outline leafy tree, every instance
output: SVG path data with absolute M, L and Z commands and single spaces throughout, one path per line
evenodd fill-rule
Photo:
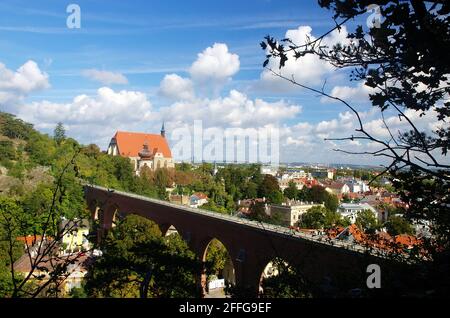
M 185 242 L 180 239 L 176 234 L 163 238 L 158 226 L 154 222 L 136 215 L 129 215 L 110 232 L 100 246 L 103 254 L 90 266 L 85 288 L 90 296 L 117 297 L 192 297 L 196 295 L 195 272 L 200 268 L 195 256 L 188 248 Z
M 401 216 L 398 216 L 394 215 L 389 217 L 388 221 L 384 224 L 388 233 L 393 236 L 401 234 L 410 234 L 410 235 L 414 234 L 414 230 L 412 226 L 406 219 Z
M 66 132 L 64 127 L 62 123 L 58 121 L 57 125 L 54 130 L 53 137 L 58 146 L 59 145 L 66 139 L 65 131 Z
M 356 222 L 355 222 L 357 226 L 361 229 L 366 232 L 373 232 L 377 229 L 378 225 L 378 222 L 376 217 L 372 211 L 370 210 L 364 210 L 357 213 Z
M 257 192 L 258 190 L 258 186 L 255 182 L 251 181 L 248 181 L 245 185 L 245 189 L 244 194 L 245 192 L 245 198 L 252 199 L 257 198 L 258 194 Z
M 253 202 L 249 208 L 249 214 L 248 216 L 250 219 L 262 222 L 266 222 L 269 218 L 265 211 L 266 211 L 265 207 L 265 203 L 261 202 Z
M 12 268 L 10 278 L 13 288 L 9 293 L 9 297 L 35 297 L 45 295 L 56 295 L 61 284 L 68 276 L 68 266 L 79 259 L 80 254 L 76 253 L 66 257 L 58 258 L 58 263 L 54 258 L 59 249 L 59 245 L 63 237 L 74 229 L 86 215 L 86 212 L 82 189 L 77 179 L 76 168 L 74 164 L 74 156 L 69 155 L 68 161 L 55 162 L 52 169 L 56 176 L 53 184 L 38 186 L 35 191 L 27 193 L 25 197 L 21 199 L 23 208 L 15 209 L 9 201 L 0 200 L 0 229 L 10 251 L 15 247 L 17 237 L 30 235 L 36 238 L 40 238 L 37 243 L 33 244 L 26 243 L 25 255 L 30 261 L 30 268 L 28 274 L 22 275 Z M 60 222 L 63 216 L 67 215 L 69 210 L 73 223 L 61 227 Z M 13 264 L 13 258 L 9 252 L 9 263 Z M 41 274 L 37 274 L 38 270 Z
M 222 274 L 225 267 L 226 263 L 229 258 L 229 255 L 224 245 L 217 239 L 213 239 L 208 246 L 206 254 L 206 266 L 207 274 L 217 276 L 219 279 L 224 277 Z
M 426 221 L 431 224 L 432 236 L 425 239 L 424 245 L 428 252 L 423 264 L 435 278 L 433 266 L 440 270 L 442 277 L 449 277 L 445 274 L 450 268 L 450 220 L 448 212 L 450 198 L 448 194 L 450 175 L 446 158 L 450 145 L 450 127 L 448 123 L 450 114 L 449 85 L 450 64 L 446 55 L 450 48 L 450 5 L 449 1 L 399 0 L 390 1 L 376 0 L 349 1 L 331 0 L 318 0 L 320 6 L 333 12 L 334 27 L 320 36 L 306 39 L 300 43 L 294 43 L 291 38 L 278 41 L 268 35 L 261 44 L 268 58 L 262 66 L 268 67 L 270 60 L 275 61 L 281 70 L 286 64 L 286 60 L 295 59 L 300 63 L 308 56 L 316 56 L 340 69 L 350 70 L 350 81 L 358 81 L 370 89 L 370 101 L 379 111 L 379 117 L 386 129 L 388 138 L 373 135 L 366 127 L 355 104 L 326 92 L 324 88 L 315 88 L 296 81 L 290 74 L 284 75 L 270 67 L 272 74 L 303 88 L 345 105 L 354 114 L 357 123 L 356 134 L 344 138 L 336 137 L 336 141 L 358 141 L 372 144 L 371 150 L 362 153 L 389 160 L 381 175 L 388 173 L 395 189 L 409 205 L 406 218 L 418 221 Z M 364 24 L 357 22 L 356 27 L 349 25 L 350 21 L 365 21 L 366 8 L 370 5 L 376 5 L 381 18 L 375 26 L 366 28 Z M 325 39 L 332 31 L 340 32 L 345 25 L 348 31 L 347 39 L 330 47 Z M 426 114 L 435 118 L 436 126 L 430 133 L 418 125 L 418 119 Z M 405 126 L 398 133 L 385 118 L 386 113 L 399 119 Z M 449 280 L 438 279 L 435 284 L 442 287 L 441 294 L 448 293 Z M 338 151 L 357 155 L 361 153 L 340 149 Z
M 344 194 L 342 198 L 341 202 L 346 203 L 351 203 L 352 201 L 347 194 Z
M 302 228 L 315 229 L 320 229 L 324 228 L 326 220 L 326 209 L 322 207 L 318 206 L 317 206 L 310 208 L 307 212 L 302 215 L 300 220 L 299 225 Z
M 83 286 L 79 287 L 75 287 L 70 290 L 69 295 L 72 298 L 87 298 L 88 296 L 86 292 L 83 287 Z
M 334 195 L 327 192 L 323 186 L 316 185 L 309 188 L 304 188 L 298 193 L 299 200 L 310 202 L 319 203 L 324 203 L 325 207 L 331 211 L 336 211 L 339 204 L 338 198 Z
M 284 191 L 284 196 L 290 199 L 296 199 L 298 195 L 298 190 L 296 184 L 292 181 L 290 182 L 289 182 L 288 186 Z
M 311 298 L 314 294 L 310 285 L 306 278 L 302 274 L 299 268 L 295 266 L 292 266 L 281 259 L 275 259 L 272 263 L 272 267 L 274 274 L 268 277 L 263 277 L 261 285 L 262 289 L 262 293 L 260 293 L 260 297 L 267 298 Z
M 333 211 L 326 208 L 325 209 L 325 218 L 324 227 L 327 228 L 333 227 L 336 226 L 345 226 L 347 225 L 347 221 L 346 220 L 342 218 L 341 214 L 335 211 L 336 210 Z
M 14 115 L 2 112 L 0 112 L 0 133 L 5 136 L 12 139 L 18 139 L 27 140 L 32 132 L 32 125 L 24 122 L 20 119 L 16 118 Z
M 15 239 L 15 235 L 18 234 L 12 227 L 4 226 L 13 221 L 11 217 L 22 213 L 21 207 L 17 203 L 16 201 L 8 197 L 0 196 L 0 297 L 10 297 L 14 291 L 14 283 L 17 284 L 21 278 L 19 274 L 18 277 L 14 277 L 14 282 L 11 270 L 11 265 L 20 257 L 23 252 L 23 246 Z M 14 239 L 12 242 L 8 239 L 13 235 Z M 8 233 L 11 228 L 14 232 L 12 233 Z
M 278 204 L 282 203 L 283 199 L 283 195 L 281 191 L 277 180 L 274 176 L 270 175 L 265 175 L 260 186 L 259 191 L 259 196 L 261 197 L 265 197 L 266 199 L 269 203 Z
M 229 212 L 225 207 L 217 205 L 214 201 L 211 200 L 199 207 L 201 209 L 216 212 L 226 214 L 230 213 Z

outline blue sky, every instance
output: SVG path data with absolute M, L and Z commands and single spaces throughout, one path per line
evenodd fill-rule
M 307 35 L 318 36 L 333 27 L 332 13 L 319 7 L 316 1 L 281 0 L 211 1 L 103 1 L 97 0 L 81 1 L 41 0 L 37 1 L 1 1 L 0 6 L 0 104 L 3 109 L 31 122 L 41 131 L 50 133 L 57 122 L 61 121 L 67 126 L 68 134 L 86 144 L 95 142 L 105 149 L 115 130 L 158 132 L 163 119 L 169 133 L 179 127 L 192 124 L 193 120 L 203 120 L 204 128 L 255 128 L 273 125 L 280 127 L 280 159 L 284 162 L 294 161 L 368 163 L 378 163 L 370 157 L 363 159 L 334 152 L 335 144 L 323 141 L 325 137 L 350 135 L 354 127 L 354 120 L 345 107 L 328 101 L 270 77 L 263 69 L 264 54 L 259 45 L 265 35 L 269 34 L 283 39 L 288 33 L 301 41 Z M 316 60 L 304 62 L 300 68 L 292 64 L 285 70 L 313 87 L 320 87 L 327 80 L 326 89 L 347 98 L 363 111 L 374 132 L 385 135 L 367 101 L 367 89 L 357 84 L 349 82 L 347 73 L 333 69 Z M 77 3 L 81 9 L 81 29 L 70 29 L 66 27 L 67 7 L 71 3 Z M 335 38 L 345 38 L 345 30 L 340 34 L 335 34 Z M 347 26 L 349 31 L 357 22 L 353 22 Z M 364 145 L 349 144 L 343 146 L 360 147 Z

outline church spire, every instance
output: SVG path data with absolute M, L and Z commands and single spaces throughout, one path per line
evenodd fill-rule
M 161 136 L 165 138 L 165 131 L 164 122 L 163 120 L 161 131 Z

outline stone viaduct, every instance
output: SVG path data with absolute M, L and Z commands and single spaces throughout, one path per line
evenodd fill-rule
M 381 294 L 399 294 L 410 287 L 409 270 L 405 270 L 406 265 L 391 261 L 367 252 L 363 247 L 348 243 L 323 241 L 305 234 L 295 233 L 286 228 L 247 220 L 240 218 L 182 206 L 159 200 L 91 185 L 85 185 L 85 196 L 93 218 L 100 221 L 99 237 L 112 228 L 114 219 L 121 215 L 135 214 L 150 219 L 158 224 L 163 234 L 173 225 L 201 261 L 205 260 L 208 244 L 215 238 L 222 242 L 230 255 L 234 268 L 236 287 L 247 291 L 247 295 L 257 296 L 263 270 L 270 261 L 279 258 L 299 267 L 308 281 L 326 294 L 328 290 L 332 294 L 344 295 L 353 289 L 368 290 L 366 281 L 370 274 L 366 271 L 369 264 L 378 264 L 381 269 Z M 198 273 L 199 282 L 204 283 L 204 273 Z

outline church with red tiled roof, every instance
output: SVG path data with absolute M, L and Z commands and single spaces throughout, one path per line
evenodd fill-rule
M 109 155 L 127 157 L 132 161 L 136 174 L 139 174 L 142 168 L 147 167 L 152 170 L 155 170 L 159 168 L 174 168 L 174 163 L 169 145 L 165 137 L 164 123 L 161 130 L 161 134 L 153 134 L 117 131 L 111 140 L 107 152 Z

